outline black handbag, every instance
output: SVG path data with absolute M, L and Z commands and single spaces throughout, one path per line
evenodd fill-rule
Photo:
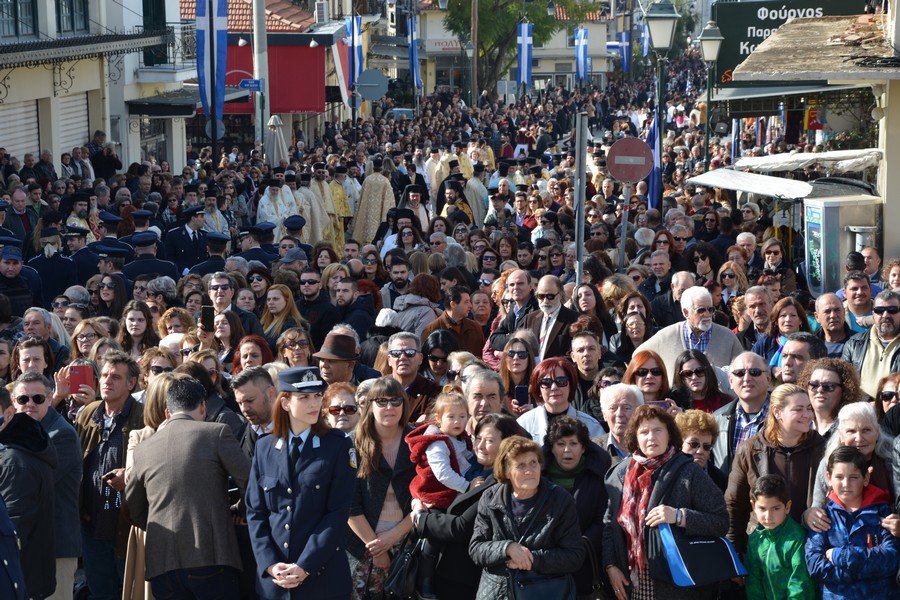
M 663 523 L 655 527 L 644 526 L 644 547 L 651 578 L 671 583 L 679 587 L 696 587 L 744 576 L 748 573 L 740 561 L 736 551 L 731 543 L 723 537 L 699 536 L 690 536 L 681 529 Z M 688 463 L 684 463 L 669 479 L 670 483 L 675 480 Z M 660 496 L 660 504 L 664 504 L 669 488 L 665 488 Z
M 576 590 L 572 575 L 541 575 L 534 572 L 519 571 L 508 569 L 508 587 L 510 600 L 576 600 Z
M 403 600 L 415 600 L 417 596 L 416 591 L 416 584 L 419 561 L 426 541 L 424 537 L 417 540 L 411 530 L 407 535 L 400 549 L 394 557 L 384 582 L 384 589 L 391 597 Z

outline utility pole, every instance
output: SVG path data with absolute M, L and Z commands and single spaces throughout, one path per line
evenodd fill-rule
M 254 141 L 258 140 L 264 144 L 268 117 L 266 103 L 269 96 L 269 82 L 267 48 L 267 37 L 265 7 L 265 0 L 252 0 L 253 44 L 253 64 L 254 78 L 261 80 L 261 90 L 255 94 L 254 118 L 255 122 L 254 133 L 255 137 Z

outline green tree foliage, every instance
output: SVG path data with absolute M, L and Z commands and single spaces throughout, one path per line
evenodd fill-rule
M 561 21 L 547 15 L 547 3 L 543 0 L 525 1 L 497 0 L 477 0 L 478 21 L 477 44 L 478 67 L 477 72 L 478 78 L 477 89 L 486 89 L 492 97 L 496 97 L 497 83 L 510 68 L 514 68 L 516 63 L 516 25 L 522 18 L 524 5 L 528 19 L 533 25 L 533 39 L 535 46 L 546 43 L 554 33 L 575 26 L 582 21 L 591 10 L 597 10 L 597 5 L 583 3 L 572 0 L 557 0 L 556 5 L 565 9 L 569 21 Z M 469 40 L 471 32 L 472 3 L 468 0 L 450 0 L 444 21 L 445 28 L 463 40 Z M 605 44 L 605 40 L 590 40 L 590 45 Z

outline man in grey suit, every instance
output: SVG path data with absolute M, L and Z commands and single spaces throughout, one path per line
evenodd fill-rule
M 26 414 L 39 422 L 56 451 L 57 461 L 53 470 L 54 482 L 54 530 L 56 562 L 56 590 L 47 600 L 71 600 L 78 560 L 82 553 L 82 540 L 80 532 L 79 498 L 83 468 L 80 439 L 74 428 L 52 406 L 52 383 L 40 372 L 28 372 L 20 375 L 14 383 L 13 398 L 17 399 L 15 406 L 17 412 Z M 25 404 L 19 403 L 21 398 L 26 398 Z M 35 401 L 42 397 L 40 404 Z
M 231 431 L 226 425 L 204 421 L 206 392 L 194 378 L 179 374 L 172 383 L 166 397 L 167 423 L 152 436 L 139 444 L 135 450 L 133 476 L 127 481 L 126 500 L 132 520 L 146 531 L 146 576 L 156 597 L 239 600 L 238 574 L 241 564 L 232 522 L 233 512 L 228 500 L 228 476 L 232 477 L 243 497 L 249 475 L 250 464 Z

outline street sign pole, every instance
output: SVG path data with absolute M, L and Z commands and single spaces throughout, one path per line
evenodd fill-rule
M 575 230 L 576 258 L 576 289 L 581 285 L 583 277 L 583 261 L 585 249 L 585 200 L 586 178 L 586 147 L 588 130 L 587 125 L 587 115 L 584 111 L 575 115 L 575 137 L 576 147 L 575 151 L 576 161 L 574 191 L 575 218 L 576 222 Z
M 648 144 L 639 138 L 625 137 L 615 142 L 610 148 L 607 158 L 607 166 L 610 174 L 616 180 L 624 184 L 624 202 L 621 225 L 619 261 L 618 271 L 623 273 L 624 267 L 629 201 L 631 193 L 631 186 L 649 175 L 653 168 L 653 154 Z

